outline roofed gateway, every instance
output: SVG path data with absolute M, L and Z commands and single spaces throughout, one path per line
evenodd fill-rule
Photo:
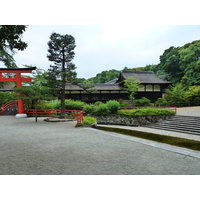
M 126 91 L 124 87 L 124 80 L 125 80 L 129 77 L 133 77 L 139 80 L 140 83 L 138 91 L 136 95 L 135 94 L 135 99 L 139 99 L 143 97 L 145 97 L 151 100 L 151 102 L 155 102 L 158 98 L 162 98 L 166 88 L 172 83 L 168 81 L 157 77 L 154 73 L 155 72 L 147 71 L 124 71 L 120 74 L 119 78 L 104 84 L 97 84 L 92 88 L 88 90 L 84 90 L 83 87 L 76 85 L 68 84 L 65 88 L 65 93 L 66 99 L 80 100 L 88 103 L 92 103 L 97 101 L 101 101 L 104 102 L 110 100 L 116 100 L 120 99 L 127 100 L 129 99 L 129 95 Z

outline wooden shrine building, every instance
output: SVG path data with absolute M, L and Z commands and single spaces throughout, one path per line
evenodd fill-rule
M 120 99 L 127 100 L 129 99 L 129 95 L 126 91 L 124 87 L 124 80 L 125 80 L 129 77 L 133 77 L 139 80 L 140 83 L 138 91 L 136 95 L 135 94 L 135 99 L 139 99 L 143 97 L 145 97 L 151 100 L 151 102 L 155 102 L 158 98 L 162 98 L 165 92 L 166 88 L 172 83 L 168 81 L 157 77 L 154 73 L 155 72 L 147 71 L 123 71 L 118 78 L 114 80 L 107 83 L 101 84 L 95 84 L 95 86 L 90 90 L 85 90 L 81 87 L 77 85 L 69 84 L 66 85 L 65 89 L 65 93 L 66 99 L 80 100 L 89 103 L 95 103 L 93 102 L 100 101 L 105 102 L 109 100 L 116 100 Z

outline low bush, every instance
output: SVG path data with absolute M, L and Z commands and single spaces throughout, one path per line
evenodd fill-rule
M 130 104 L 122 99 L 118 99 L 118 101 L 120 105 L 120 107 L 128 107 L 129 105 Z
M 92 114 L 94 110 L 94 105 L 90 104 L 86 104 L 83 108 L 84 113 L 87 114 Z
M 139 109 L 125 110 L 120 110 L 116 113 L 120 115 L 136 116 L 154 116 L 158 115 L 156 116 L 163 115 L 170 116 L 175 115 L 175 112 L 171 110 L 156 108 L 143 108 Z
M 97 118 L 85 116 L 83 121 L 83 125 L 90 125 L 95 124 L 97 120 L 95 119 Z
M 105 104 L 101 104 L 98 106 L 94 106 L 93 114 L 96 115 L 105 115 L 109 114 L 109 110 L 107 105 Z
M 17 94 L 12 92 L 0 92 L 0 107 L 3 103 L 4 104 L 12 100 L 16 100 L 17 98 Z
M 106 104 L 109 110 L 109 113 L 114 114 L 116 114 L 118 110 L 120 107 L 120 105 L 118 101 L 114 100 L 110 100 L 109 102 L 108 100 Z
M 164 106 L 168 105 L 168 103 L 166 99 L 162 98 L 158 98 L 156 102 L 154 103 L 158 106 Z
M 75 100 L 75 101 L 70 99 L 66 99 L 68 100 L 65 100 L 65 108 L 68 110 L 83 110 L 83 109 L 85 105 L 85 103 L 81 101 Z
M 96 101 L 94 104 L 96 106 L 100 106 L 98 105 L 102 104 L 104 103 L 100 101 Z
M 58 101 L 53 101 L 45 102 L 43 108 L 44 109 L 60 109 L 61 104 L 60 101 L 56 100 Z
M 150 100 L 145 97 L 141 97 L 143 98 L 136 100 L 135 105 L 138 106 L 152 106 L 152 104 Z

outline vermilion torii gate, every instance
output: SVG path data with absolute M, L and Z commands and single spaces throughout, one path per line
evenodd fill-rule
M 31 70 L 36 70 L 36 67 L 32 67 L 30 68 L 0 68 L 0 82 L 16 82 L 16 86 L 19 88 L 23 87 L 22 86 L 22 82 L 31 82 L 32 78 L 26 78 L 21 76 L 21 73 L 30 73 L 33 71 Z M 18 99 L 18 114 L 20 118 L 20 115 L 24 115 L 24 107 L 22 99 Z M 7 78 L 3 77 L 3 73 L 15 73 L 16 75 L 15 77 L 11 78 Z

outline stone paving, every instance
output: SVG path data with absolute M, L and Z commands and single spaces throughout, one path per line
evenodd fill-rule
M 13 116 L 0 116 L 0 174 L 5 175 L 92 175 L 155 175 L 189 174 L 200 175 L 200 153 L 175 147 L 165 148 L 160 144 L 144 142 L 136 140 L 132 137 L 121 137 L 117 134 L 111 134 L 111 133 L 90 128 L 75 128 L 75 122 L 45 122 L 43 118 L 39 118 L 37 124 L 34 118 L 25 118 L 17 119 Z

